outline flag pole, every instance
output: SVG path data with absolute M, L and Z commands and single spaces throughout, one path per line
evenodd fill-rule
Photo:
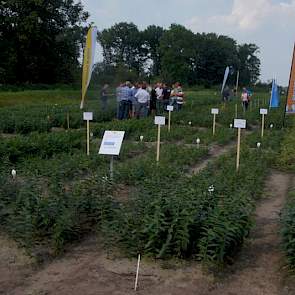
M 289 82 L 286 96 L 284 110 L 283 117 L 282 128 L 286 127 L 285 126 L 286 110 L 287 105 L 288 101 L 288 97 L 291 81 L 292 74 L 293 70 L 293 66 L 295 63 L 295 41 L 294 43 L 293 54 L 290 73 L 289 80 Z

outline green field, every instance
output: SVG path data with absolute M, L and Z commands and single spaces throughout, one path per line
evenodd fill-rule
M 190 175 L 190 170 L 208 157 L 212 148 L 218 146 L 225 147 L 236 142 L 237 131 L 229 127 L 235 116 L 235 100 L 223 106 L 218 95 L 213 91 L 187 91 L 187 100 L 182 112 L 172 114 L 172 129 L 169 134 L 166 126 L 162 128 L 160 164 L 155 161 L 157 129 L 151 117 L 140 120 L 133 119 L 122 121 L 113 120 L 116 112 L 115 98 L 111 99 L 108 112 L 101 112 L 97 93 L 93 91 L 88 94 L 86 109 L 94 112 L 94 119 L 90 127 L 93 134 L 91 138 L 90 156 L 86 155 L 86 141 L 85 124 L 82 119 L 82 112 L 79 108 L 79 91 L 46 91 L 0 92 L 0 130 L 1 134 L 0 157 L 2 164 L 0 170 L 0 227 L 31 253 L 42 247 L 52 256 L 64 251 L 67 244 L 81 239 L 90 232 L 100 232 L 108 246 L 120 248 L 126 255 L 135 256 L 139 253 L 146 256 L 161 258 L 173 257 L 198 259 L 206 263 L 222 264 L 230 260 L 240 248 L 252 227 L 253 215 L 257 201 L 261 195 L 265 178 L 270 168 L 277 166 L 287 170 L 291 166 L 287 147 L 294 150 L 291 143 L 281 147 L 281 143 L 294 136 L 291 119 L 287 118 L 287 129 L 282 129 L 283 109 L 272 110 L 266 119 L 265 137 L 261 140 L 259 107 L 267 107 L 267 93 L 255 94 L 250 111 L 244 114 L 238 102 L 238 117 L 247 119 L 247 131 L 242 134 L 241 168 L 237 174 L 235 167 L 235 149 L 229 149 L 228 153 L 218 158 L 196 175 Z M 99 142 L 105 130 L 122 130 L 126 132 L 121 155 L 115 159 L 115 173 L 112 181 L 109 176 L 109 157 L 98 155 Z M 217 134 L 212 136 L 212 117 L 209 110 L 213 107 L 220 107 L 220 113 L 217 117 Z M 11 169 L 17 170 L 17 178 L 12 180 Z M 255 145 L 259 140 L 263 146 L 258 150 Z M 196 143 L 197 137 L 202 141 L 199 149 Z M 139 141 L 140 134 L 144 136 L 143 142 Z M 214 191 L 208 189 L 213 185 Z

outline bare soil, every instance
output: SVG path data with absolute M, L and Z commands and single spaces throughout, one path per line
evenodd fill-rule
M 37 270 L 33 268 L 33 261 L 25 256 L 14 244 L 7 240 L 6 247 L 1 238 L 0 259 L 0 270 L 1 274 L 0 283 L 0 294 L 26 295 L 45 294 L 73 295 L 108 294 L 124 295 L 128 294 L 153 295 L 151 294 L 172 295 L 182 294 L 193 295 L 233 295 L 237 294 L 244 295 L 280 295 L 295 294 L 295 287 L 286 284 L 286 273 L 284 269 L 284 260 L 280 250 L 279 225 L 279 214 L 284 204 L 286 195 L 291 183 L 291 176 L 283 173 L 273 171 L 267 181 L 264 197 L 258 204 L 255 217 L 256 225 L 252 231 L 251 235 L 238 256 L 235 263 L 219 273 L 211 274 L 202 270 L 199 264 L 193 262 L 165 261 L 157 261 L 143 260 L 141 264 L 138 292 L 133 291 L 136 266 L 137 260 L 123 258 L 116 253 L 111 253 L 102 247 L 100 239 L 96 237 L 92 237 L 69 250 L 65 256 L 45 265 Z

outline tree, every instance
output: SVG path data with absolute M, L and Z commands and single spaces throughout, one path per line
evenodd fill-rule
M 195 45 L 195 34 L 181 25 L 172 24 L 169 30 L 165 31 L 160 41 L 161 69 L 161 75 L 163 79 L 170 83 L 174 82 L 178 80 L 184 83 L 194 84 L 196 81 L 196 63 L 197 53 Z
M 161 39 L 165 31 L 162 27 L 161 27 L 153 25 L 149 26 L 141 33 L 143 42 L 142 49 L 144 52 L 146 57 L 151 61 L 151 65 L 150 74 L 152 76 L 157 76 L 160 74 L 161 64 L 161 57 L 159 48 L 160 42 Z
M 81 44 L 86 29 L 83 25 L 86 21 L 88 17 L 88 13 L 84 11 L 81 2 L 76 3 L 72 0 L 8 0 L 0 2 L 0 50 L 1 54 L 0 59 L 0 63 L 1 83 L 44 83 L 71 82 L 79 66 L 78 59 L 80 55 Z
M 226 36 L 221 35 L 219 36 L 213 33 L 207 34 L 203 33 L 197 35 L 198 58 L 197 61 L 197 75 L 199 83 L 212 85 L 221 83 L 224 75 L 224 71 L 227 66 L 232 66 L 233 68 L 237 68 L 239 63 L 238 58 L 236 41 Z
M 239 46 L 238 47 L 238 51 L 240 74 L 240 84 L 243 85 L 255 84 L 258 80 L 260 75 L 260 61 L 257 55 L 259 53 L 259 49 L 257 45 L 253 44 L 244 44 Z
M 138 72 L 141 71 L 144 59 L 143 60 L 142 42 L 141 35 L 136 25 L 132 23 L 121 22 L 121 23 L 116 24 L 110 28 L 98 33 L 98 39 L 103 49 L 103 54 L 106 64 L 110 65 L 119 66 L 125 66 L 131 70 L 134 69 Z

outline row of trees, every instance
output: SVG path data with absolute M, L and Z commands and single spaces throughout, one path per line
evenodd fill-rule
M 97 65 L 96 72 L 97 76 L 103 77 L 114 74 L 118 70 L 124 73 L 124 69 L 128 72 L 135 72 L 138 76 L 158 77 L 166 81 L 171 82 L 178 80 L 188 84 L 205 84 L 209 85 L 221 83 L 226 66 L 231 66 L 231 73 L 233 74 L 239 70 L 241 83 L 245 85 L 256 83 L 260 74 L 260 61 L 256 54 L 260 51 L 255 44 L 248 44 L 238 45 L 236 41 L 230 37 L 209 33 L 196 34 L 180 25 L 172 24 L 167 31 L 161 27 L 152 25 L 140 32 L 135 24 L 122 22 L 102 31 L 98 35 L 98 39 L 103 49 L 104 60 L 101 64 Z
M 118 81 L 127 78 L 162 79 L 168 82 L 179 81 L 189 84 L 214 84 L 221 83 L 225 67 L 230 64 L 233 73 L 239 69 L 242 84 L 256 83 L 260 73 L 260 62 L 257 56 L 258 48 L 255 44 L 238 45 L 234 39 L 214 34 L 196 34 L 180 25 L 174 24 L 167 30 L 158 26 L 150 26 L 141 32 L 135 24 L 123 22 L 115 25 L 98 33 L 98 38 L 103 50 L 103 62 L 96 65 L 94 73 L 94 80 L 101 83 L 113 81 L 116 76 Z M 81 79 L 81 55 L 86 33 L 89 26 L 87 22 L 89 14 L 85 12 L 81 3 L 74 0 L 8 0 L 0 2 L 0 84 L 28 83 L 32 84 L 41 83 L 49 84 L 60 83 L 72 83 Z
M 82 4 L 73 0 L 7 0 L 5 1 L 0 1 L 0 83 L 5 84 L 28 83 L 32 84 L 37 83 L 53 84 L 54 83 L 71 83 L 75 81 L 80 70 L 79 58 L 81 53 L 81 49 L 88 24 L 86 24 L 89 14 L 83 10 Z

